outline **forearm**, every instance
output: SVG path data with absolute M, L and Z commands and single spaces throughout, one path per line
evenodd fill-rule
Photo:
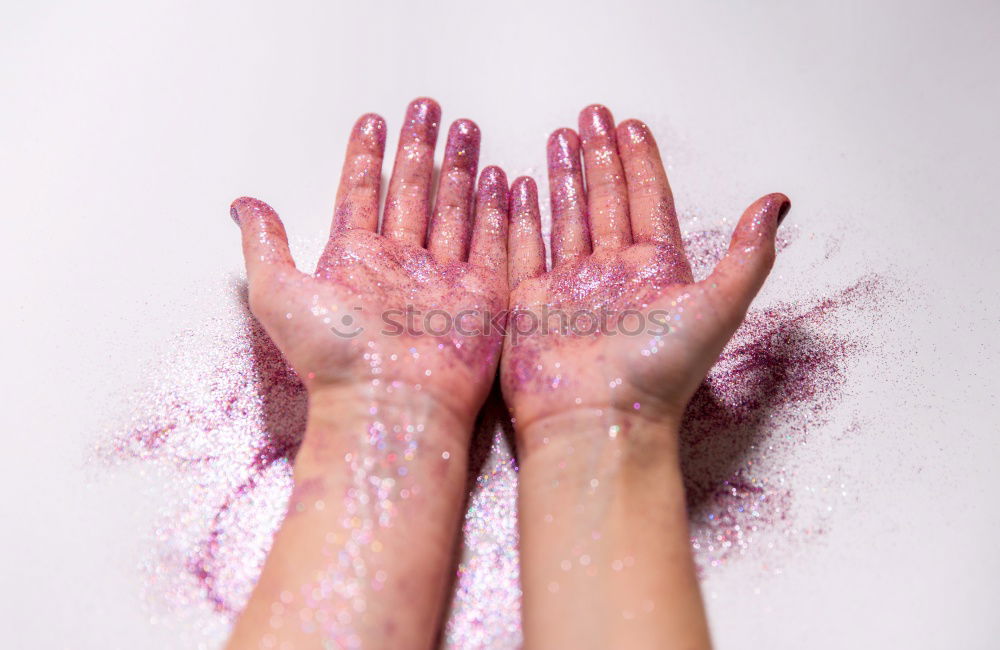
M 448 573 L 463 499 L 470 423 L 460 422 L 419 395 L 396 395 L 391 399 L 325 394 L 311 399 L 307 430 L 294 466 L 294 487 L 286 518 L 279 530 L 257 586 L 231 637 L 230 648 L 281 647 L 286 640 L 296 648 L 345 647 L 428 648 L 432 645 L 448 585 Z
M 525 647 L 530 648 L 708 648 L 710 642 L 691 552 L 682 480 L 678 459 L 676 425 L 654 425 L 631 415 L 591 410 L 544 419 L 518 434 L 522 452 L 520 478 L 520 515 Z

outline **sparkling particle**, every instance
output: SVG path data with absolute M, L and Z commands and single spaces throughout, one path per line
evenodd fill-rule
M 152 374 L 153 383 L 133 397 L 134 412 L 100 449 L 102 459 L 116 463 L 133 460 L 167 479 L 168 489 L 143 569 L 147 599 L 155 610 L 204 610 L 229 622 L 246 602 L 292 493 L 291 466 L 305 426 L 306 395 L 303 386 L 245 306 L 243 294 L 231 313 L 178 336 L 172 352 Z M 790 462 L 841 399 L 851 359 L 872 344 L 865 332 L 837 328 L 843 313 L 868 310 L 887 294 L 883 280 L 866 275 L 842 289 L 810 300 L 753 309 L 689 405 L 683 424 L 681 447 L 691 523 L 691 543 L 701 570 L 722 566 L 750 553 L 764 554 L 786 542 L 822 532 L 822 528 L 800 528 L 795 515 L 796 478 Z M 494 396 L 475 431 L 462 545 L 442 641 L 447 648 L 518 648 L 521 643 L 517 512 L 517 472 L 509 417 Z M 695 276 L 702 278 L 728 247 L 728 231 L 708 228 L 684 238 Z M 406 475 L 404 466 L 352 497 L 383 511 L 378 523 L 391 524 L 392 490 L 405 500 L 414 494 L 394 481 Z M 354 540 L 379 553 L 382 543 L 367 537 L 357 516 L 344 526 Z M 343 461 L 365 475 L 364 459 L 347 453 Z M 614 572 L 634 566 L 632 556 L 612 560 Z M 304 624 L 325 625 L 326 611 L 315 610 Z M 342 616 L 365 610 L 365 601 L 356 599 Z M 389 577 L 377 571 L 364 579 L 381 586 Z M 405 447 L 392 463 L 413 460 L 412 449 Z M 284 591 L 280 601 L 287 606 L 299 596 Z M 374 442 L 394 434 L 373 429 Z M 622 435 L 616 424 L 608 429 L 609 439 Z M 591 556 L 576 556 L 581 566 L 592 564 Z M 357 647 L 359 639 L 344 638 L 344 647 Z M 342 544 L 342 538 L 327 536 L 329 545 Z M 563 560 L 559 568 L 571 571 L 572 562 Z M 790 239 L 780 239 L 779 250 L 791 244 Z M 614 282 L 614 274 L 593 280 Z M 420 432 L 397 432 L 405 438 Z M 373 369 L 381 362 L 372 354 Z

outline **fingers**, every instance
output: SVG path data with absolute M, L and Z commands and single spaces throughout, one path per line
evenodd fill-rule
M 424 243 L 430 207 L 429 202 L 431 180 L 433 172 L 433 157 L 440 119 L 440 107 L 433 99 L 421 98 L 410 103 L 407 110 L 388 190 L 382 228 L 382 234 L 398 241 L 420 246 Z
M 472 207 L 480 145 L 480 130 L 472 120 L 460 119 L 452 123 L 448 136 L 439 181 L 436 203 L 427 238 L 427 248 L 440 263 L 447 263 L 465 260 L 468 252 Z
M 637 243 L 651 242 L 669 245 L 683 252 L 683 245 L 672 193 L 656 142 L 648 127 L 640 120 L 627 120 L 617 127 L 617 142 L 627 183 L 631 227 L 633 240 Z
M 506 280 L 507 276 L 508 187 L 505 174 L 499 167 L 491 166 L 484 169 L 480 175 L 475 208 L 475 221 L 470 248 L 469 261 L 471 265 L 485 268 Z
M 580 143 L 577 134 L 570 129 L 559 129 L 550 136 L 547 145 L 547 155 L 552 216 L 551 248 L 553 268 L 573 261 L 591 253 L 591 239 L 587 216 L 587 209 L 580 158 Z
M 355 124 L 349 140 L 336 200 L 331 235 L 351 229 L 362 229 L 372 231 L 377 230 L 381 170 L 385 144 L 386 127 L 384 119 L 374 114 L 365 114 Z
M 294 269 L 295 267 L 289 248 L 286 233 L 282 223 L 276 212 L 266 203 L 250 197 L 241 197 L 232 202 L 230 214 L 241 228 L 243 249 L 249 284 L 260 282 L 278 270 Z
M 509 289 L 513 291 L 523 280 L 540 276 L 545 270 L 545 253 L 541 230 L 540 216 L 536 184 L 530 177 L 520 177 L 512 183 L 510 193 L 510 230 L 508 240 L 508 267 Z
M 778 192 L 761 197 L 745 211 L 735 229 L 727 253 L 714 269 L 706 284 L 718 290 L 721 298 L 720 308 L 726 311 L 737 322 L 742 319 L 751 302 L 763 284 L 773 265 L 775 258 L 775 240 L 777 228 L 791 207 L 788 197 Z
M 579 117 L 579 131 L 582 142 L 588 202 L 588 214 L 594 249 L 605 247 L 616 249 L 629 245 L 632 241 L 626 180 L 618 152 L 613 117 L 605 106 L 593 105 L 582 110 Z

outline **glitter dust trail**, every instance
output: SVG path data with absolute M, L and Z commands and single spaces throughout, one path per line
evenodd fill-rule
M 154 382 L 131 398 L 132 415 L 99 449 L 104 462 L 140 461 L 147 472 L 160 475 L 166 493 L 151 551 L 143 566 L 149 603 L 176 613 L 206 609 L 225 622 L 245 604 L 285 510 L 291 487 L 290 469 L 305 423 L 306 396 L 302 385 L 246 307 L 245 290 L 239 290 L 228 313 L 178 337 L 170 353 L 150 374 Z M 703 570 L 749 555 L 762 554 L 778 540 L 802 538 L 816 530 L 801 526 L 795 516 L 796 483 L 788 465 L 796 450 L 827 417 L 839 401 L 850 361 L 868 345 L 863 332 L 842 326 L 841 319 L 871 310 L 885 290 L 878 278 L 865 277 L 837 292 L 808 301 L 752 311 L 691 403 L 682 432 L 682 446 L 696 559 Z M 517 648 L 521 640 L 516 508 L 517 468 L 502 405 L 486 408 L 474 440 L 467 506 L 449 616 L 441 632 L 442 645 L 456 648 Z M 728 247 L 729 232 L 705 228 L 688 236 L 685 242 L 696 278 L 703 277 Z M 779 249 L 791 245 L 787 235 L 781 235 Z
M 242 608 L 258 575 L 275 530 L 282 521 L 291 487 L 290 464 L 305 427 L 306 391 L 267 335 L 247 311 L 245 287 L 239 288 L 231 313 L 180 335 L 172 347 L 173 351 L 153 370 L 154 384 L 131 398 L 133 409 L 129 423 L 98 450 L 108 460 L 140 459 L 163 473 L 175 497 L 166 508 L 155 531 L 156 550 L 142 568 L 148 579 L 151 599 L 175 607 L 206 600 L 215 611 L 229 616 Z
M 846 363 L 871 342 L 861 333 L 849 334 L 849 329 L 836 326 L 838 317 L 854 309 L 870 308 L 884 291 L 884 283 L 874 276 L 865 277 L 835 294 L 803 305 L 782 304 L 750 313 L 688 406 L 681 434 L 682 459 L 692 528 L 692 542 L 700 567 L 717 566 L 737 554 L 746 554 L 757 540 L 766 534 L 773 546 L 775 538 L 814 533 L 812 528 L 799 528 L 789 514 L 795 485 L 785 465 L 795 446 L 806 442 L 809 432 L 827 421 L 827 416 L 842 397 Z

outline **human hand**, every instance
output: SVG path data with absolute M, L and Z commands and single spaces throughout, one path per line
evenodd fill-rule
M 430 647 L 437 631 L 463 498 L 468 444 L 474 418 L 494 379 L 502 334 L 484 322 L 506 308 L 508 189 L 504 173 L 494 166 L 483 170 L 473 202 L 480 134 L 471 121 L 457 120 L 450 129 L 434 211 L 430 210 L 430 189 L 440 110 L 434 100 L 418 99 L 408 106 L 379 233 L 379 189 L 386 123 L 376 115 L 363 116 L 352 130 L 337 198 L 330 238 L 313 275 L 296 270 L 281 221 L 269 206 L 249 197 L 234 201 L 231 213 L 241 228 L 252 310 L 309 390 L 309 411 L 303 441 L 295 457 L 291 501 L 251 599 L 235 627 L 228 647 Z
M 313 275 L 297 270 L 290 254 L 285 230 L 275 211 L 259 200 L 244 197 L 233 202 L 232 215 L 241 226 L 248 277 L 251 309 L 304 382 L 314 402 L 345 394 L 360 398 L 391 399 L 393 393 L 405 393 L 408 401 L 423 395 L 430 409 L 440 409 L 457 419 L 466 434 L 492 382 L 501 345 L 501 333 L 476 326 L 483 315 L 500 313 L 506 306 L 507 181 L 500 168 L 484 169 L 473 201 L 480 137 L 478 127 L 469 120 L 456 120 L 449 132 L 434 211 L 430 210 L 431 182 L 440 108 L 432 99 L 417 99 L 408 106 L 379 233 L 379 192 L 386 126 L 381 116 L 368 114 L 359 119 L 352 131 L 339 187 L 330 238 Z M 449 315 L 467 313 L 468 328 L 444 327 L 441 314 L 424 328 L 419 321 L 435 308 Z
M 607 108 L 591 105 L 580 114 L 580 136 L 566 128 L 553 133 L 547 147 L 553 218 L 551 244 L 553 268 L 547 272 L 534 182 L 518 178 L 512 186 L 510 244 L 510 312 L 501 363 L 502 390 L 514 420 L 519 449 L 519 515 L 525 648 L 710 648 L 710 637 L 690 548 L 677 440 L 679 423 L 686 404 L 735 329 L 773 264 L 775 228 L 790 205 L 784 194 L 769 194 L 749 207 L 737 225 L 729 251 L 708 279 L 694 282 L 683 248 L 670 188 L 654 139 L 646 126 L 632 119 L 616 127 Z
M 558 129 L 548 141 L 548 163 L 553 219 L 551 243 L 553 268 L 546 273 L 534 184 L 518 179 L 512 188 L 510 294 L 510 317 L 501 368 L 504 393 L 520 432 L 530 431 L 540 420 L 576 412 L 611 411 L 657 423 L 678 423 L 688 401 L 739 324 L 774 262 L 775 231 L 791 204 L 783 194 L 769 194 L 756 201 L 742 214 L 728 252 L 709 278 L 694 283 L 684 251 L 672 195 L 654 138 L 644 123 L 630 119 L 615 127 L 610 111 L 602 106 L 590 106 L 580 113 L 580 137 L 570 129 Z M 524 442 L 529 452 L 536 441 L 529 435 Z

